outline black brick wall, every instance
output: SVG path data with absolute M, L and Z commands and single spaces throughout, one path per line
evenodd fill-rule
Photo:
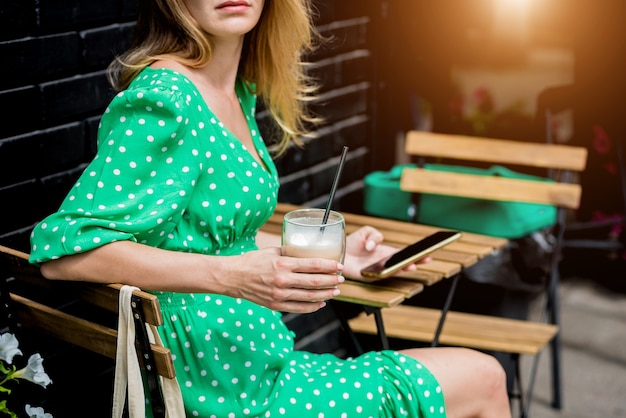
M 28 251 L 28 235 L 36 222 L 57 208 L 62 198 L 93 153 L 95 146 L 95 132 L 101 113 L 112 97 L 112 91 L 108 85 L 104 70 L 115 54 L 127 48 L 130 44 L 136 10 L 135 1 L 116 1 L 94 2 L 87 0 L 0 2 L 0 54 L 3 58 L 0 67 L 0 108 L 2 112 L 2 129 L 0 133 L 0 201 L 2 205 L 0 220 L 0 243 Z
M 281 188 L 279 197 L 281 201 L 319 207 L 325 206 L 343 145 L 349 146 L 350 150 L 333 205 L 334 209 L 362 213 L 362 187 L 361 182 L 368 164 L 369 152 L 368 146 L 373 140 L 375 84 L 374 58 L 370 40 L 372 24 L 372 5 L 378 2 L 363 2 L 357 7 L 346 2 L 327 1 L 325 5 L 317 2 L 320 11 L 318 29 L 327 40 L 311 59 L 315 64 L 312 72 L 322 83 L 319 99 L 311 105 L 313 112 L 324 119 L 324 123 L 319 127 L 316 138 L 307 139 L 305 149 L 291 148 L 287 154 L 276 162 L 281 176 Z
M 107 83 L 104 70 L 113 57 L 130 45 L 136 10 L 136 0 L 22 0 L 0 2 L 0 155 L 0 244 L 28 251 L 30 231 L 39 220 L 56 209 L 65 195 L 94 153 L 96 133 L 100 115 L 114 94 Z M 313 105 L 313 110 L 325 119 L 315 138 L 307 139 L 305 149 L 291 148 L 285 156 L 277 161 L 282 185 L 279 197 L 281 201 L 324 207 L 342 147 L 347 144 L 350 149 L 333 207 L 338 210 L 362 212 L 362 178 L 371 168 L 371 151 L 376 129 L 376 74 L 372 36 L 382 1 L 364 0 L 356 3 L 318 0 L 318 28 L 330 40 L 310 58 L 315 64 L 312 71 L 322 82 L 321 96 Z M 24 402 L 43 406 L 55 416 L 80 416 L 80 411 L 88 411 L 89 417 L 110 416 L 112 361 L 25 332 L 20 339 L 23 352 L 40 352 L 45 359 L 44 364 L 54 383 L 45 390 L 39 388 L 16 391 L 16 402 L 20 401 L 18 392 L 26 392 Z M 327 308 L 313 315 L 286 315 L 285 320 L 298 334 L 297 347 L 314 351 L 333 351 L 342 356 L 348 351 L 332 309 Z M 261 126 L 266 115 L 261 111 L 259 115 Z M 86 387 L 88 396 L 78 396 Z
M 2 129 L 0 133 L 0 200 L 3 204 L 0 219 L 0 243 L 24 250 L 28 250 L 28 234 L 36 222 L 57 208 L 63 196 L 94 152 L 96 131 L 100 115 L 112 97 L 104 70 L 115 54 L 129 47 L 136 10 L 135 1 L 41 0 L 37 1 L 7 2 L 0 4 L 0 54 L 3 58 L 0 68 L 0 108 L 2 112 Z M 332 178 L 343 144 L 351 147 L 333 209 L 362 212 L 362 177 L 368 170 L 374 123 L 375 73 L 372 46 L 370 41 L 377 1 L 363 1 L 358 7 L 328 0 L 317 2 L 319 31 L 329 40 L 310 58 L 315 64 L 312 73 L 322 81 L 321 95 L 311 108 L 326 121 L 319 128 L 317 137 L 307 140 L 306 149 L 291 148 L 277 163 L 283 184 L 279 197 L 281 201 L 316 206 L 325 205 Z M 259 116 L 262 127 L 264 115 L 261 111 Z

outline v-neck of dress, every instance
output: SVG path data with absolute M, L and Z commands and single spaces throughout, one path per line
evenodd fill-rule
M 253 125 L 255 115 L 253 110 L 246 111 L 245 105 L 251 106 L 253 103 L 246 103 L 245 97 L 251 94 L 247 94 L 242 90 L 247 88 L 243 80 L 238 76 L 235 85 L 235 92 L 239 102 L 239 105 L 246 121 L 247 126 L 251 136 L 252 144 L 259 159 L 257 159 L 251 151 L 220 119 L 209 106 L 198 88 L 190 78 L 184 74 L 174 69 L 164 67 L 158 68 L 146 67 L 146 70 L 156 72 L 165 71 L 184 79 L 195 92 L 204 105 L 211 118 L 215 119 L 218 125 L 232 138 L 238 142 L 249 156 L 253 162 L 258 163 L 265 172 L 272 173 L 272 164 L 266 160 L 270 157 L 268 153 L 261 151 L 266 148 L 257 142 L 262 140 L 260 133 L 253 134 L 258 128 L 255 122 Z

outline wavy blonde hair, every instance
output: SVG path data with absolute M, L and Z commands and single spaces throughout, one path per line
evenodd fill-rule
M 255 92 L 280 128 L 281 136 L 271 148 L 276 155 L 282 154 L 292 142 L 301 145 L 300 138 L 309 134 L 308 126 L 319 120 L 307 112 L 306 103 L 315 97 L 317 86 L 306 73 L 306 63 L 301 59 L 305 53 L 312 52 L 319 37 L 312 22 L 311 0 L 265 0 L 264 9 L 258 24 L 245 37 L 239 69 L 240 76 L 248 83 L 255 86 Z M 118 57 L 110 64 L 108 73 L 109 81 L 117 92 L 126 89 L 139 72 L 156 60 L 172 60 L 194 68 L 202 67 L 210 61 L 213 49 L 210 39 L 191 16 L 183 0 L 140 0 L 138 16 L 132 48 Z

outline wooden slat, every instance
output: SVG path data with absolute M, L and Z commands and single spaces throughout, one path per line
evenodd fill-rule
M 429 170 L 417 168 L 405 168 L 402 173 L 400 184 L 400 189 L 404 191 L 466 197 L 471 198 L 505 201 L 520 201 L 533 203 L 546 204 L 575 209 L 580 205 L 581 191 L 581 185 L 575 184 L 557 183 L 468 174 Z
M 121 284 L 114 284 L 106 285 L 75 281 L 53 281 L 45 279 L 40 273 L 39 268 L 29 263 L 28 254 L 0 245 L 0 252 L 4 257 L 10 271 L 19 279 L 45 289 L 62 289 L 79 299 L 117 314 L 119 307 L 119 291 L 122 286 Z M 155 295 L 136 289 L 132 294 L 141 298 L 142 308 L 146 322 L 156 326 L 162 325 L 163 320 L 158 299 Z
M 417 271 L 421 271 L 430 272 L 438 274 L 441 274 L 443 278 L 449 278 L 457 274 L 461 271 L 462 267 L 460 264 L 437 260 L 433 260 L 430 262 L 421 264 L 417 264 Z M 400 272 L 399 277 L 406 277 L 406 273 L 407 273 L 409 276 L 411 272 L 406 272 L 401 274 Z
M 404 300 L 421 293 L 425 285 L 419 281 L 402 279 L 396 277 L 392 277 L 369 283 L 368 282 L 367 287 L 380 288 L 393 291 L 404 294 Z
M 17 320 L 23 325 L 39 329 L 50 336 L 110 358 L 115 358 L 116 350 L 117 331 L 113 329 L 75 316 L 50 307 L 15 294 L 10 294 Z M 153 353 L 157 372 L 164 377 L 171 378 L 175 377 L 170 350 L 152 343 L 151 348 Z
M 474 137 L 470 136 L 452 135 L 418 131 L 408 131 L 406 138 L 405 151 L 410 155 L 415 155 L 487 162 L 499 164 L 513 164 L 531 167 L 549 168 L 582 171 L 586 168 L 587 148 L 554 144 L 524 142 L 511 140 Z
M 425 285 L 420 282 L 393 278 L 388 278 L 377 282 L 367 283 L 357 282 L 359 281 L 348 280 L 340 286 L 341 294 L 335 299 L 339 301 L 355 303 L 368 306 L 384 308 L 398 305 L 406 299 L 416 295 L 422 291 Z
M 140 290 L 134 290 L 132 295 L 140 298 L 144 315 L 144 320 L 148 323 L 157 326 L 159 326 L 163 324 L 162 314 L 159 301 L 156 295 Z M 104 286 L 91 286 L 89 290 L 93 295 L 92 301 L 97 301 L 99 293 L 105 293 L 110 302 L 112 297 L 116 305 L 115 312 L 117 312 L 119 308 L 119 292 L 123 284 L 111 284 Z M 109 289 L 114 289 L 116 292 L 110 292 Z
M 79 300 L 90 306 L 99 307 L 117 314 L 119 307 L 119 292 L 121 284 L 108 285 L 76 281 L 54 281 L 45 279 L 37 266 L 31 265 L 28 260 L 28 254 L 0 245 L 0 263 L 6 278 L 12 277 L 11 290 L 31 290 L 26 298 L 24 294 L 10 293 L 12 310 L 15 314 L 16 320 L 23 326 L 36 328 L 51 336 L 72 344 L 111 358 L 115 358 L 117 331 L 101 323 L 92 321 L 73 313 L 63 312 L 57 305 L 47 305 L 39 301 L 31 300 L 29 295 L 44 296 L 48 299 L 55 300 L 54 295 L 67 299 Z M 157 326 L 163 323 L 160 307 L 156 296 L 146 292 L 135 290 L 132 295 L 139 297 L 147 323 Z M 159 345 L 151 344 L 157 371 L 161 375 L 168 378 L 173 378 L 175 374 L 170 350 Z
M 466 232 L 464 230 L 461 242 L 475 244 L 493 248 L 494 250 L 501 249 L 508 245 L 508 241 L 506 238 L 502 238 L 489 236 Z
M 437 283 L 446 278 L 443 274 L 431 271 L 427 271 L 422 269 L 417 269 L 419 270 L 408 272 L 403 272 L 397 273 L 394 277 L 406 280 L 416 281 L 426 286 L 430 286 Z
M 436 259 L 443 260 L 459 264 L 463 267 L 468 267 L 476 263 L 479 258 L 476 254 L 459 252 L 455 251 L 451 251 L 445 248 L 444 248 L 437 251 L 437 255 Z
M 450 311 L 447 315 L 439 341 L 443 345 L 463 346 L 478 349 L 535 355 L 545 347 L 555 335 L 558 328 L 554 325 L 492 316 L 472 314 Z M 425 342 L 432 341 L 441 314 L 441 310 L 401 305 L 381 311 L 387 336 Z M 363 313 L 349 321 L 351 328 L 356 332 L 371 334 L 376 334 L 377 330 L 374 319 Z
M 405 298 L 405 294 L 401 292 L 386 289 L 349 280 L 339 286 L 341 293 L 335 299 L 339 301 L 355 303 L 361 305 L 382 308 L 386 308 L 400 304 Z

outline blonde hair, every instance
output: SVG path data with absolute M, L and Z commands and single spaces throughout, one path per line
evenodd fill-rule
M 306 63 L 302 61 L 303 54 L 313 51 L 318 36 L 312 21 L 311 0 L 265 0 L 265 5 L 259 22 L 251 32 L 246 35 L 240 64 L 239 73 L 243 80 L 255 87 L 255 92 L 280 128 L 281 136 L 271 148 L 276 155 L 282 154 L 291 142 L 301 144 L 300 138 L 309 134 L 308 125 L 318 121 L 307 112 L 306 103 L 314 97 L 318 87 L 306 73 Z M 210 61 L 212 54 L 212 46 L 210 40 L 189 13 L 183 0 L 145 0 L 139 2 L 139 11 L 132 48 L 114 60 L 109 66 L 108 77 L 115 90 L 120 91 L 128 87 L 137 74 L 156 60 L 173 60 L 194 68 L 202 67 Z

